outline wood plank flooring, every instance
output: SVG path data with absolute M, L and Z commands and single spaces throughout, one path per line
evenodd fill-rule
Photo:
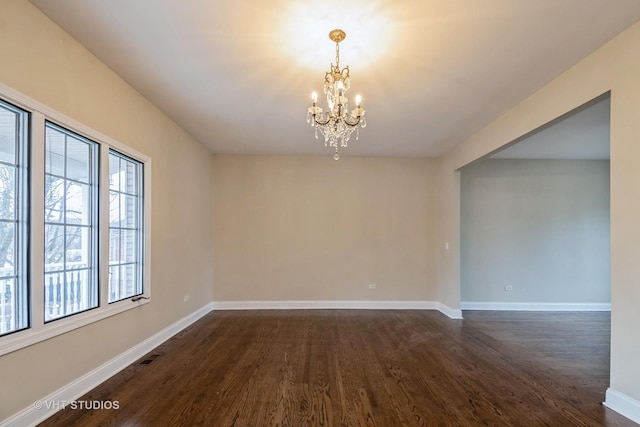
M 629 426 L 636 424 L 601 405 L 609 380 L 609 313 L 465 312 L 465 320 L 453 321 L 436 311 L 355 310 L 214 311 L 80 399 L 119 401 L 119 410 L 63 410 L 40 425 L 45 426 L 376 426 Z

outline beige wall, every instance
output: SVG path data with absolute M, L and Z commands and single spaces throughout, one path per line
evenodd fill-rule
M 640 156 L 640 106 L 640 22 L 636 24 L 467 140 L 460 144 L 440 159 L 438 199 L 440 229 L 439 234 L 440 244 L 447 239 L 459 240 L 459 201 L 460 189 L 458 169 L 611 89 L 611 300 L 612 307 L 611 388 L 640 401 L 640 366 L 637 362 L 640 349 L 637 328 L 640 323 L 640 287 L 638 283 L 640 276 L 640 252 L 637 245 L 640 240 L 640 198 L 636 195 L 640 184 L 640 170 L 638 163 Z M 438 275 L 439 301 L 458 308 L 460 299 L 459 248 L 446 252 L 441 248 L 439 252 Z
M 209 153 L 188 135 L 28 2 L 21 0 L 2 0 L 0 4 L 0 82 L 73 119 L 147 155 L 152 159 L 151 262 L 152 302 L 140 307 L 15 352 L 0 357 L 0 421 L 137 344 L 212 300 L 212 244 L 211 239 L 212 195 L 203 184 L 212 181 Z M 183 303 L 184 294 L 190 294 L 190 302 Z
M 390 300 L 435 301 L 436 295 L 433 245 L 435 228 L 435 162 L 427 159 L 388 159 L 344 157 L 337 162 L 329 155 L 321 157 L 214 156 L 214 301 L 351 300 Z M 368 289 L 369 282 L 378 286 L 374 291 Z

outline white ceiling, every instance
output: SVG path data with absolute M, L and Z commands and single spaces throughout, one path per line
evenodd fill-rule
M 348 32 L 341 46 L 341 65 L 351 66 L 351 93 L 363 95 L 363 106 L 367 109 L 368 127 L 360 132 L 360 142 L 352 141 L 344 155 L 385 156 L 437 156 L 469 136 L 640 19 L 640 0 L 310 0 L 106 0 L 31 0 L 40 9 L 214 153 L 331 155 L 305 121 L 311 91 L 321 89 L 324 73 L 334 59 L 334 46 L 326 34 L 337 26 Z

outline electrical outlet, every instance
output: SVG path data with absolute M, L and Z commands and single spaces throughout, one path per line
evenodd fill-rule
M 372 283 L 369 284 L 369 289 L 376 289 L 376 284 Z
M 188 294 L 184 296 L 183 299 L 184 302 L 188 302 L 190 298 L 190 295 Z
M 511 285 L 506 285 L 505 287 L 504 285 L 504 290 L 507 291 L 511 291 L 513 290 L 513 286 Z

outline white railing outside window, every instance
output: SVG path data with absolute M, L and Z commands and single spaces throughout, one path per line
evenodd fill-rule
M 0 335 L 16 330 L 16 318 L 15 314 L 16 310 L 16 290 L 14 284 L 16 280 L 12 278 L 8 279 L 0 279 Z M 2 269 L 0 269 L 0 274 L 2 274 Z

